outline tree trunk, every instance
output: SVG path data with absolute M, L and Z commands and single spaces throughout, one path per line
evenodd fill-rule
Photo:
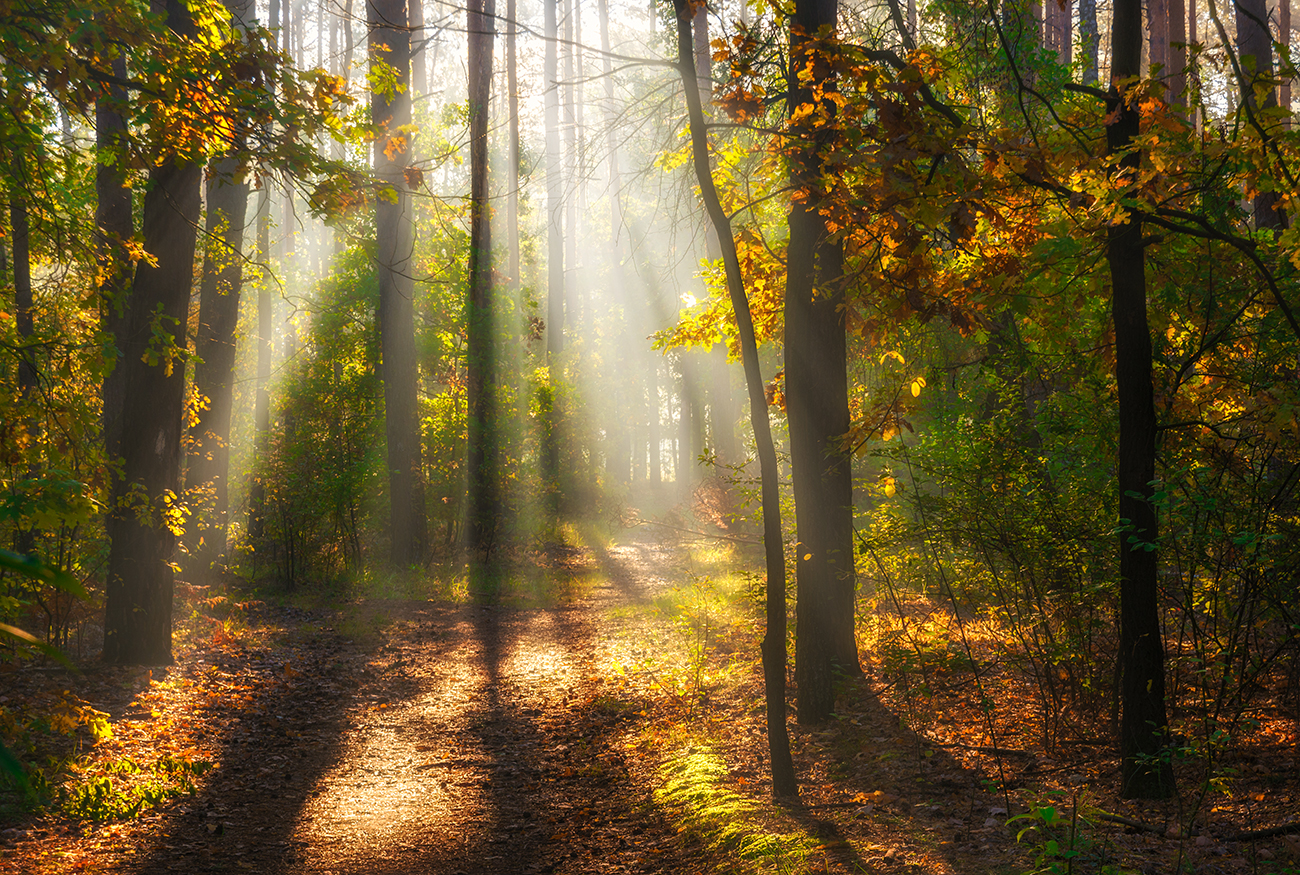
M 1291 40 L 1291 7 L 1290 0 L 1279 0 L 1279 29 L 1278 42 L 1285 48 L 1289 48 Z M 1285 126 L 1289 128 L 1291 121 L 1291 89 L 1289 76 L 1284 74 L 1279 85 L 1279 104 L 1286 114 L 1284 121 Z
M 507 212 L 508 275 L 512 289 L 518 290 L 521 286 L 521 264 L 519 248 L 519 191 L 520 135 L 516 44 L 517 18 L 517 0 L 507 0 L 506 26 L 507 110 L 509 120 L 507 154 L 508 169 L 507 178 L 508 191 Z
M 257 305 L 257 363 L 254 420 L 254 450 L 256 463 L 265 461 L 269 447 L 270 427 L 269 383 L 273 359 L 273 301 L 271 291 L 272 278 L 270 268 L 270 178 L 265 175 L 261 178 L 257 214 L 258 257 L 261 268 L 261 282 L 258 288 Z M 249 491 L 249 536 L 254 542 L 263 538 L 265 527 L 265 487 L 259 475 L 254 478 Z
M 564 45 L 563 64 L 564 86 L 562 94 L 562 119 L 565 168 L 564 193 L 565 209 L 564 232 L 564 259 L 565 267 L 564 290 L 565 308 L 577 338 L 582 339 L 582 312 L 578 301 L 576 277 L 577 251 L 579 155 L 580 143 L 578 139 L 577 104 L 575 91 L 576 71 L 576 51 L 574 45 L 575 0 L 565 0 L 563 28 Z M 574 357 L 573 364 L 578 365 L 578 358 Z
M 500 504 L 496 487 L 496 452 L 497 429 L 494 405 L 496 386 L 496 364 L 493 352 L 494 322 L 491 266 L 490 211 L 488 183 L 488 129 L 495 21 L 494 0 L 470 0 L 467 17 L 470 125 L 471 181 L 471 235 L 469 261 L 469 288 L 466 309 L 468 328 L 468 477 L 469 499 L 468 541 L 472 563 L 489 562 L 500 518 Z
M 126 88 L 114 85 L 96 103 L 96 147 L 102 157 L 96 171 L 96 226 L 98 230 L 98 249 L 102 280 L 100 288 L 101 327 L 113 347 L 112 362 L 101 387 L 102 414 L 101 419 L 106 457 L 114 460 L 120 455 L 125 366 L 122 356 L 126 328 L 131 280 L 131 265 L 125 246 L 134 234 L 131 189 L 127 187 L 125 142 L 126 126 L 121 111 L 127 100 Z M 111 61 L 111 72 L 124 81 L 127 74 L 124 56 L 119 55 Z
M 1235 3 L 1238 52 L 1238 61 L 1241 71 L 1240 86 L 1243 104 L 1252 113 L 1261 108 L 1270 108 L 1277 105 L 1276 89 L 1267 90 L 1262 107 L 1258 104 L 1255 89 L 1257 83 L 1271 81 L 1273 76 L 1272 39 L 1267 26 L 1268 12 L 1266 0 L 1239 0 Z M 1263 192 L 1255 196 L 1253 207 L 1256 228 L 1282 228 L 1285 224 L 1285 218 L 1277 207 L 1278 198 L 1276 192 Z M 1262 119 L 1258 123 L 1267 130 L 1266 124 Z
M 384 389 L 391 538 L 390 562 L 397 567 L 408 567 L 423 560 L 425 528 L 418 407 L 418 386 L 414 336 L 414 284 L 411 274 L 414 234 L 409 186 L 404 175 L 411 155 L 411 132 L 401 130 L 412 122 L 409 91 L 410 43 L 405 0 L 368 0 L 371 63 L 382 61 L 395 70 L 399 89 L 390 95 L 372 94 L 372 117 L 382 130 L 374 145 L 375 170 L 387 193 L 376 199 L 376 251 L 379 292 L 379 326 Z
M 558 43 L 557 8 L 559 0 L 543 0 L 545 49 L 544 66 L 547 211 L 548 281 L 547 285 L 548 299 L 546 334 L 548 362 L 554 370 L 559 366 L 558 358 L 564 347 L 563 335 L 565 314 L 564 295 L 563 177 L 561 147 L 558 68 Z
M 1083 73 L 1082 80 L 1084 84 L 1094 85 L 1098 82 L 1099 72 L 1099 33 L 1096 10 L 1096 0 L 1079 0 L 1079 21 L 1080 50 L 1083 55 Z
M 411 99 L 415 100 L 426 95 L 428 91 L 426 48 L 427 37 L 424 26 L 425 22 L 424 15 L 423 0 L 409 0 L 410 29 L 412 41 L 411 58 Z
M 1157 522 L 1152 497 L 1156 455 L 1156 423 L 1152 383 L 1152 348 L 1146 310 L 1145 264 L 1140 217 L 1131 213 L 1125 223 L 1112 225 L 1108 231 L 1107 254 L 1111 275 L 1119 420 L 1119 454 L 1117 470 L 1120 521 L 1120 622 L 1122 795 L 1128 798 L 1164 798 L 1172 793 L 1174 784 L 1169 758 L 1161 754 L 1167 731 L 1163 649 L 1158 607 Z M 1140 74 L 1141 32 L 1141 0 L 1117 0 L 1114 7 L 1112 42 L 1113 77 L 1115 81 Z M 1108 149 L 1113 154 L 1128 150 L 1139 131 L 1139 110 L 1112 86 L 1108 109 L 1114 121 L 1107 127 Z M 1131 176 L 1140 168 L 1140 154 L 1132 151 L 1120 160 L 1119 173 Z
M 1185 0 L 1168 0 L 1169 41 L 1169 64 L 1167 80 L 1169 86 L 1166 98 L 1171 104 L 1180 108 L 1186 106 L 1186 68 L 1187 64 Z
M 774 797 L 791 797 L 799 794 L 789 744 L 786 716 L 785 687 L 786 663 L 786 578 L 777 463 L 750 309 L 729 221 L 714 187 L 707 149 L 704 117 L 695 75 L 689 5 L 683 0 L 675 0 L 678 28 L 678 66 L 683 79 L 689 115 L 693 163 L 705 205 L 723 255 L 728 291 L 737 325 L 750 404 L 750 412 L 760 466 L 761 489 L 767 581 L 765 634 L 761 647 L 764 670 L 766 712 Z
M 1169 74 L 1170 24 L 1170 9 L 1169 0 L 1148 0 L 1148 17 L 1149 39 L 1148 58 L 1151 76 L 1164 80 Z
M 122 354 L 125 371 L 122 441 L 124 479 L 114 491 L 114 503 L 108 519 L 110 550 L 105 611 L 104 661 L 114 664 L 166 664 L 172 662 L 171 639 L 173 576 L 171 562 L 176 544 L 175 521 L 170 516 L 173 497 L 180 492 L 181 433 L 185 382 L 185 335 L 200 207 L 201 166 L 169 155 L 151 169 L 142 214 L 143 247 L 157 262 L 139 262 L 132 287 L 129 321 Z M 178 0 L 166 2 L 167 26 L 184 39 L 197 35 L 187 7 Z
M 195 391 L 198 397 L 207 399 L 207 407 L 199 412 L 198 421 L 191 433 L 187 482 L 188 487 L 204 486 L 207 493 L 200 500 L 194 517 L 196 529 L 192 551 L 196 573 L 206 577 L 224 554 L 228 522 L 229 444 L 237 326 L 242 285 L 243 246 L 249 186 L 242 177 L 236 178 L 239 163 L 234 156 L 219 160 L 207 181 L 207 244 L 200 290 L 200 307 L 196 349 Z M 253 12 L 251 0 L 226 0 L 226 8 L 240 33 L 250 24 Z M 233 150 L 243 149 L 243 142 L 232 143 Z
M 785 376 L 797 529 L 796 587 L 797 595 L 796 677 L 800 723 L 818 723 L 834 711 L 834 672 L 860 674 L 854 630 L 854 568 L 851 466 L 842 444 L 849 430 L 842 245 L 831 239 L 818 208 L 825 130 L 815 123 L 794 128 L 802 143 L 792 161 L 793 188 L 808 192 L 806 199 L 793 203 L 790 214 L 785 307 Z M 813 99 L 809 83 L 800 84 L 793 73 L 811 63 L 814 84 L 833 87 L 832 75 L 823 59 L 809 58 L 810 38 L 824 26 L 835 27 L 838 0 L 797 0 L 791 37 L 790 112 Z

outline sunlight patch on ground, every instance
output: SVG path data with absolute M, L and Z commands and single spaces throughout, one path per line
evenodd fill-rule
M 459 726 L 438 718 L 453 718 L 474 704 L 483 681 L 482 677 L 455 677 L 445 673 L 410 700 L 392 703 L 377 700 L 358 707 L 333 768 L 322 776 L 300 814 L 294 836 L 316 836 L 306 867 L 310 871 L 335 869 L 363 871 L 438 844 L 454 844 L 464 840 L 463 825 L 486 809 L 482 788 L 486 771 L 474 758 L 459 748 Z

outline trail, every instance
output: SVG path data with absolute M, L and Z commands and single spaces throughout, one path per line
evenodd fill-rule
M 0 863 L 2 871 L 91 871 L 123 873 L 250 871 L 269 873 L 434 873 L 438 875 L 505 873 L 693 872 L 710 868 L 653 809 L 646 794 L 654 783 L 627 743 L 649 712 L 602 676 L 601 666 L 636 635 L 650 612 L 630 610 L 667 585 L 655 572 L 675 562 L 672 550 L 653 540 L 639 540 L 593 553 L 600 571 L 594 590 L 549 608 L 523 608 L 427 601 L 388 602 L 382 608 L 399 614 L 371 647 L 350 646 L 331 636 L 244 654 L 199 654 L 175 666 L 172 687 L 183 690 L 207 686 L 206 698 L 155 704 L 155 720 L 183 707 L 208 728 L 217 763 L 192 798 L 174 800 L 151 815 L 105 827 L 33 833 Z M 41 854 L 42 848 L 59 848 L 57 860 Z

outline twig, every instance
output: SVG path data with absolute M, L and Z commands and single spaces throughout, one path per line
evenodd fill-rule
M 1222 841 L 1229 842 L 1251 841 L 1296 833 L 1300 833 L 1300 821 L 1259 830 L 1245 832 L 1227 837 Z
M 1097 812 L 1095 817 L 1100 820 L 1124 825 L 1140 831 L 1162 836 L 1165 835 L 1167 830 L 1163 827 L 1156 827 L 1137 820 L 1120 815 L 1112 814 L 1105 812 Z

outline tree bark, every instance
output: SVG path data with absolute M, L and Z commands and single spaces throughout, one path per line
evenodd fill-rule
M 794 130 L 801 141 L 792 160 L 792 185 L 802 196 L 790 208 L 785 307 L 785 376 L 798 542 L 796 549 L 797 632 L 795 669 L 800 723 L 818 723 L 833 713 L 835 671 L 860 675 L 854 628 L 853 514 L 850 463 L 842 445 L 849 429 L 842 245 L 831 238 L 819 210 L 822 167 L 821 151 L 827 133 L 815 123 Z M 832 74 L 824 61 L 808 53 L 816 50 L 810 40 L 822 27 L 835 28 L 838 0 L 797 0 L 790 45 L 790 112 L 813 100 L 811 83 L 801 84 L 794 73 L 811 63 L 815 84 L 833 88 Z
M 1117 471 L 1121 528 L 1119 537 L 1121 706 L 1121 793 L 1127 798 L 1164 798 L 1172 793 L 1174 785 L 1170 760 L 1161 753 L 1167 734 L 1163 645 L 1158 606 L 1157 523 L 1153 498 L 1157 427 L 1152 388 L 1152 347 L 1146 307 L 1145 259 L 1140 216 L 1131 212 L 1127 220 L 1108 229 L 1107 256 L 1111 275 L 1119 422 L 1119 453 Z M 1141 0 L 1116 0 L 1112 28 L 1112 74 L 1114 83 L 1140 73 L 1141 33 Z M 1138 108 L 1113 84 L 1107 113 L 1113 120 L 1106 129 L 1110 153 L 1125 153 L 1117 172 L 1130 177 L 1140 168 L 1140 153 L 1129 150 L 1140 129 Z
M 1277 107 L 1277 93 L 1275 88 L 1268 88 L 1261 106 L 1256 95 L 1256 86 L 1273 80 L 1272 39 L 1268 29 L 1268 10 L 1266 0 L 1238 0 L 1234 4 L 1237 31 L 1238 59 L 1241 75 L 1239 83 L 1243 104 L 1252 113 L 1261 108 Z M 1277 229 L 1285 226 L 1285 218 L 1277 207 L 1278 197 L 1276 192 L 1262 192 L 1254 198 L 1253 210 L 1256 227 L 1262 229 Z M 1259 124 L 1267 129 L 1262 119 Z
M 683 80 L 689 114 L 693 164 L 706 208 L 722 252 L 728 291 L 738 331 L 750 405 L 750 414 L 759 458 L 767 581 L 765 634 L 761 647 L 764 671 L 766 713 L 774 797 L 792 797 L 799 794 L 791 756 L 786 718 L 785 683 L 787 655 L 786 640 L 786 579 L 777 462 L 749 304 L 730 224 L 714 186 L 707 148 L 704 117 L 695 74 L 689 6 L 685 0 L 674 0 L 677 14 L 678 44 L 678 65 Z
M 508 274 L 511 287 L 517 290 L 521 286 L 519 240 L 519 170 L 520 154 L 519 101 L 516 46 L 517 22 L 517 0 L 507 0 L 506 27 L 507 109 L 509 120 L 507 154 L 508 169 L 507 178 L 508 189 L 507 213 Z
M 1170 24 L 1170 9 L 1169 0 L 1148 0 L 1148 17 L 1149 39 L 1148 57 L 1151 75 L 1164 80 L 1169 74 Z
M 120 455 L 125 366 L 122 356 L 126 327 L 131 279 L 130 261 L 125 246 L 134 234 L 131 192 L 124 167 L 126 159 L 126 126 L 121 111 L 127 100 L 126 88 L 114 84 L 96 103 L 96 146 L 100 154 L 110 160 L 101 160 L 96 169 L 96 226 L 98 230 L 98 254 L 102 280 L 99 292 L 101 314 L 100 325 L 113 348 L 111 365 L 104 378 L 101 388 L 101 421 L 106 457 L 114 460 Z M 120 55 L 111 61 L 111 73 L 124 81 L 127 74 L 124 56 Z
M 558 358 L 564 347 L 565 298 L 564 293 L 563 176 L 562 167 L 559 98 L 557 0 L 543 0 L 545 49 L 544 66 L 547 211 L 548 283 L 548 303 L 546 332 L 548 361 L 554 369 L 558 366 Z
M 470 0 L 467 17 L 470 124 L 471 235 L 469 261 L 469 287 L 466 309 L 468 328 L 468 470 L 469 504 L 468 537 L 472 563 L 489 563 L 500 518 L 500 503 L 496 487 L 496 453 L 497 429 L 494 403 L 496 388 L 496 364 L 493 352 L 494 326 L 488 174 L 488 130 L 495 22 L 495 0 Z
M 1096 11 L 1096 0 L 1079 0 L 1079 22 L 1080 50 L 1083 55 L 1083 63 L 1082 80 L 1084 84 L 1097 84 L 1099 76 L 1099 34 Z
M 200 307 L 196 349 L 195 394 L 207 400 L 207 407 L 199 412 L 198 421 L 191 433 L 187 479 L 188 487 L 204 486 L 207 491 L 196 509 L 193 557 L 196 574 L 207 577 L 224 555 L 228 523 L 229 444 L 237 326 L 242 286 L 243 245 L 249 188 L 233 155 L 219 160 L 207 179 L 207 245 L 200 288 Z M 240 33 L 251 23 L 253 11 L 251 0 L 226 0 L 226 8 Z M 243 148 L 242 141 L 231 144 L 235 152 Z
M 414 238 L 410 192 L 405 173 L 411 157 L 411 132 L 403 129 L 412 122 L 409 89 L 410 41 L 405 0 L 368 0 L 371 64 L 385 63 L 395 70 L 398 88 L 392 95 L 372 94 L 372 117 L 381 130 L 374 147 L 374 163 L 382 190 L 375 207 L 377 276 L 379 288 L 379 326 L 384 389 L 391 538 L 390 561 L 395 567 L 407 567 L 422 561 L 426 537 L 418 408 L 418 386 L 414 336 L 414 284 L 411 272 Z

